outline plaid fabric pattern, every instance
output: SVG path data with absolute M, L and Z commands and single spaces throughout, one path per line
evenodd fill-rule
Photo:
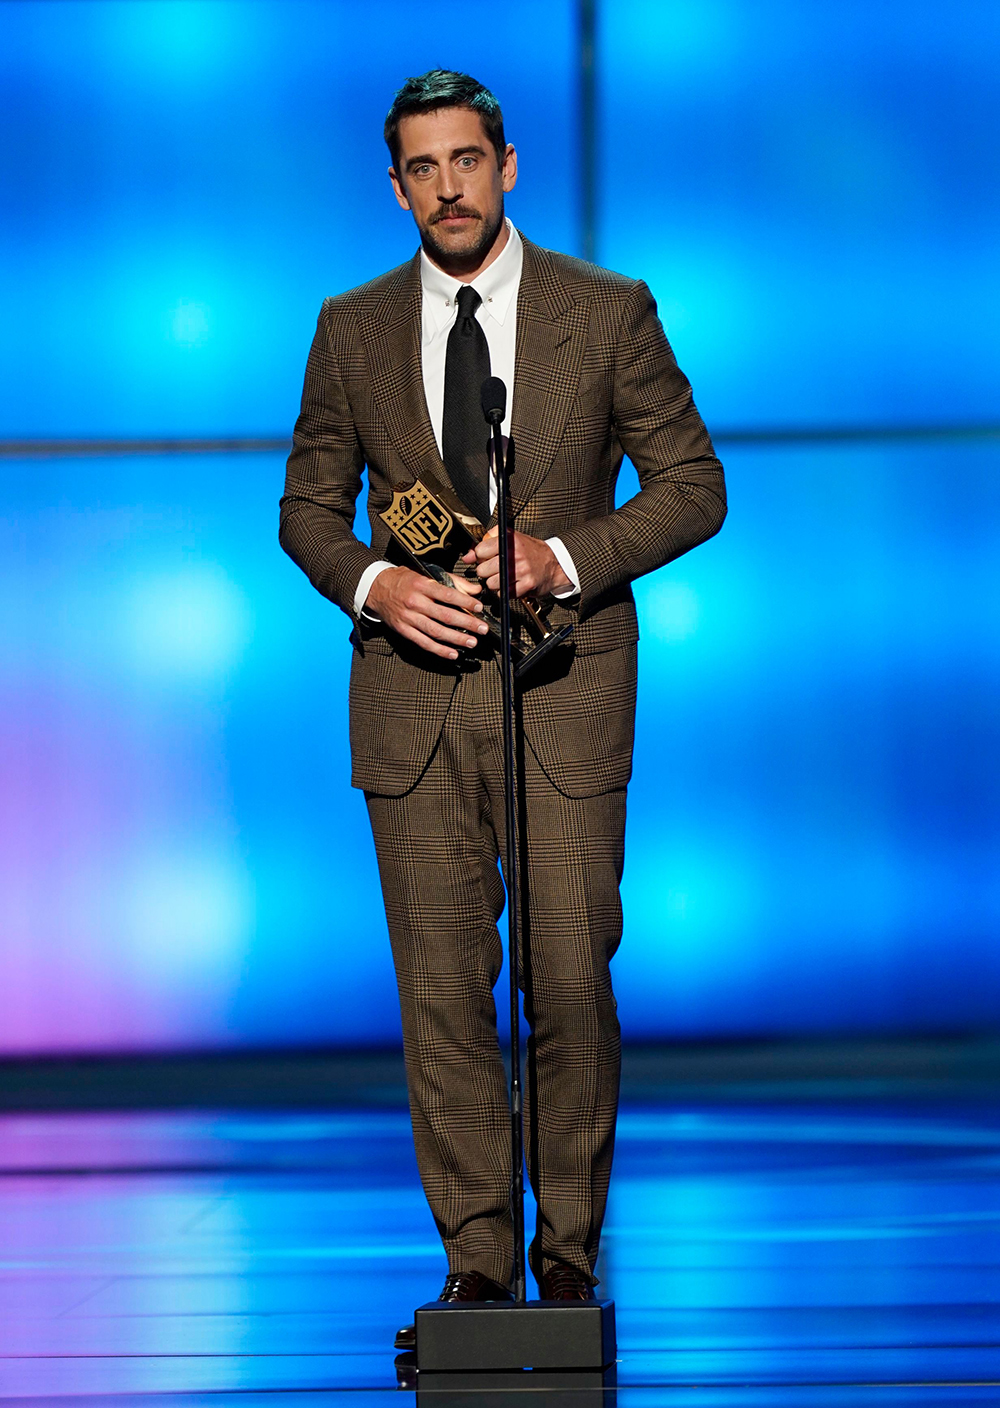
M 526 242 L 517 316 L 516 374 L 511 429 L 518 449 L 511 491 L 518 529 L 541 538 L 558 533 L 573 556 L 583 585 L 570 656 L 613 654 L 638 638 L 629 581 L 679 556 L 717 531 L 726 512 L 723 473 L 645 285 Z M 325 301 L 311 350 L 281 506 L 281 543 L 319 590 L 349 613 L 363 569 L 385 555 L 389 532 L 378 516 L 398 488 L 410 484 L 428 465 L 447 480 L 426 408 L 421 375 L 419 259 L 415 258 L 366 285 Z M 351 688 L 353 782 L 366 790 L 398 795 L 414 785 L 426 766 L 455 688 L 457 671 L 430 666 L 379 634 L 357 630 Z M 554 716 L 542 706 L 525 711 L 529 739 L 564 790 L 621 785 L 621 753 L 596 758 L 593 780 L 561 765 L 562 742 L 539 734 L 537 722 Z M 578 717 L 589 711 L 595 699 L 627 696 L 635 681 L 617 681 L 612 659 L 572 673 L 560 691 L 560 710 L 565 710 L 579 678 Z M 641 491 L 623 508 L 613 510 L 615 481 L 625 452 L 638 469 Z M 355 504 L 367 464 L 372 547 L 363 545 L 353 533 Z M 553 619 L 564 620 L 568 609 L 560 605 Z
M 592 1275 L 611 1167 L 618 1084 L 619 1035 L 608 965 L 622 934 L 619 890 L 634 721 L 637 624 L 629 583 L 715 534 L 726 515 L 723 473 L 645 285 L 526 242 L 518 308 L 512 434 L 517 447 L 512 496 L 517 528 L 539 538 L 559 534 L 573 556 L 583 587 L 578 604 L 553 606 L 553 624 L 574 620 L 574 637 L 527 677 L 520 701 L 526 739 L 522 802 L 527 830 L 525 964 L 532 1007 L 526 1148 L 541 1212 L 531 1257 L 536 1274 L 561 1261 Z M 504 901 L 498 862 L 503 846 L 500 680 L 493 660 L 444 663 L 375 626 L 354 628 L 350 712 L 353 784 L 365 790 L 376 846 L 399 987 L 415 1139 L 421 1176 L 453 1270 L 475 1270 L 506 1284 L 511 1276 L 507 1093 L 495 1026 L 494 988 L 503 955 L 496 922 Z M 421 374 L 419 258 L 324 303 L 310 354 L 281 507 L 280 542 L 322 593 L 349 613 L 364 568 L 386 555 L 389 532 L 378 516 L 400 489 L 428 470 L 447 480 L 426 408 Z M 640 492 L 615 511 L 615 481 L 625 453 L 638 468 Z M 353 533 L 355 505 L 367 465 L 371 548 Z
M 505 1074 L 498 1042 L 493 989 L 501 969 L 503 946 L 496 924 L 505 900 L 497 862 L 505 847 L 500 677 L 494 661 L 486 661 L 461 675 L 432 760 L 418 786 L 401 797 L 368 796 L 399 990 L 412 1118 L 421 1179 L 453 1270 L 477 1270 L 508 1286 L 512 1277 L 509 1196 L 510 1119 Z M 570 1264 L 592 1276 L 610 1177 L 619 1080 L 620 1040 L 608 964 L 620 941 L 622 920 L 618 887 L 624 859 L 625 789 L 574 800 L 557 790 L 529 752 L 525 759 L 523 798 L 528 864 L 521 877 L 530 1026 L 525 1126 L 528 1167 L 541 1213 L 530 1255 L 536 1276 L 554 1264 Z

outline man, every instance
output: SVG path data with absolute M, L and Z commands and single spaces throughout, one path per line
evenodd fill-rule
M 405 265 L 324 303 L 311 353 L 281 508 L 281 542 L 317 588 L 355 619 L 349 711 L 354 784 L 366 792 L 399 988 L 412 1119 L 421 1178 L 449 1259 L 444 1300 L 510 1298 L 509 1111 L 492 994 L 503 960 L 497 922 L 504 900 L 497 862 L 504 848 L 500 682 L 479 599 L 500 585 L 496 527 L 464 559 L 448 586 L 386 558 L 390 534 L 378 514 L 422 473 L 450 482 L 484 523 L 495 504 L 477 388 L 491 372 L 509 388 L 507 420 L 518 453 L 511 483 L 515 593 L 545 602 L 554 625 L 572 621 L 572 638 L 523 679 L 525 896 L 530 932 L 528 1165 L 540 1212 L 528 1259 L 545 1298 L 590 1299 L 611 1165 L 618 1093 L 620 1040 L 608 965 L 620 941 L 625 792 L 631 769 L 638 632 L 629 583 L 711 537 L 726 516 L 722 469 L 666 340 L 646 285 L 530 244 L 504 217 L 504 197 L 516 183 L 517 162 L 495 97 L 467 75 L 434 70 L 399 89 L 384 125 L 396 201 L 414 217 L 423 248 Z M 624 453 L 637 468 L 641 492 L 615 511 L 614 486 Z M 372 546 L 352 534 L 354 507 L 367 465 Z

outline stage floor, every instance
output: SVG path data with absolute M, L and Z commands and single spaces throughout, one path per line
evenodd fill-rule
M 394 1387 L 392 1332 L 441 1285 L 444 1263 L 419 1187 L 403 1111 L 11 1114 L 0 1119 L 0 1397 L 147 1402 L 152 1394 L 176 1403 L 279 1402 L 333 1392 L 339 1405 L 413 1401 Z M 881 1102 L 868 1099 L 624 1108 L 601 1267 L 604 1292 L 617 1301 L 619 1350 L 617 1403 L 627 1405 L 979 1404 L 1000 1402 L 1000 1109 L 988 1100 Z M 575 1396 L 536 1394 L 526 1401 L 571 1403 Z

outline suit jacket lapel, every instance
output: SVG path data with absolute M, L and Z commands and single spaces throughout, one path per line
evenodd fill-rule
M 407 264 L 401 266 L 376 303 L 360 315 L 359 321 L 368 356 L 373 401 L 411 478 L 418 478 L 428 464 L 448 482 L 428 413 L 423 386 L 421 356 L 421 297 L 419 251 Z
M 556 275 L 544 250 L 524 239 L 524 260 L 518 294 L 514 397 L 510 429 L 516 445 L 516 462 L 510 485 L 515 513 L 529 501 L 550 469 L 577 392 L 585 348 L 590 315 L 588 304 L 573 301 Z
M 515 512 L 524 507 L 547 475 L 561 439 L 578 387 L 590 317 L 588 304 L 573 302 L 557 276 L 544 250 L 524 239 L 524 261 L 518 294 L 514 397 L 510 429 L 518 449 L 511 487 Z M 451 483 L 437 447 L 424 396 L 421 359 L 421 286 L 419 252 L 397 271 L 374 306 L 360 314 L 359 321 L 368 356 L 373 403 L 384 421 L 409 478 L 417 478 L 429 467 L 446 483 Z

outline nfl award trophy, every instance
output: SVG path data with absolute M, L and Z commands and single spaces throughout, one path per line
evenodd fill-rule
M 446 586 L 453 586 L 455 577 L 464 577 L 482 585 L 474 570 L 462 562 L 463 555 L 483 538 L 487 528 L 467 510 L 452 488 L 426 473 L 407 488 L 395 491 L 391 503 L 380 516 L 411 565 Z M 528 597 L 511 602 L 512 636 L 515 676 L 519 679 L 570 636 L 572 623 L 553 629 L 546 618 L 547 608 Z M 500 646 L 499 597 L 485 590 L 480 597 L 493 644 Z M 508 472 L 513 463 L 513 441 L 507 443 Z

